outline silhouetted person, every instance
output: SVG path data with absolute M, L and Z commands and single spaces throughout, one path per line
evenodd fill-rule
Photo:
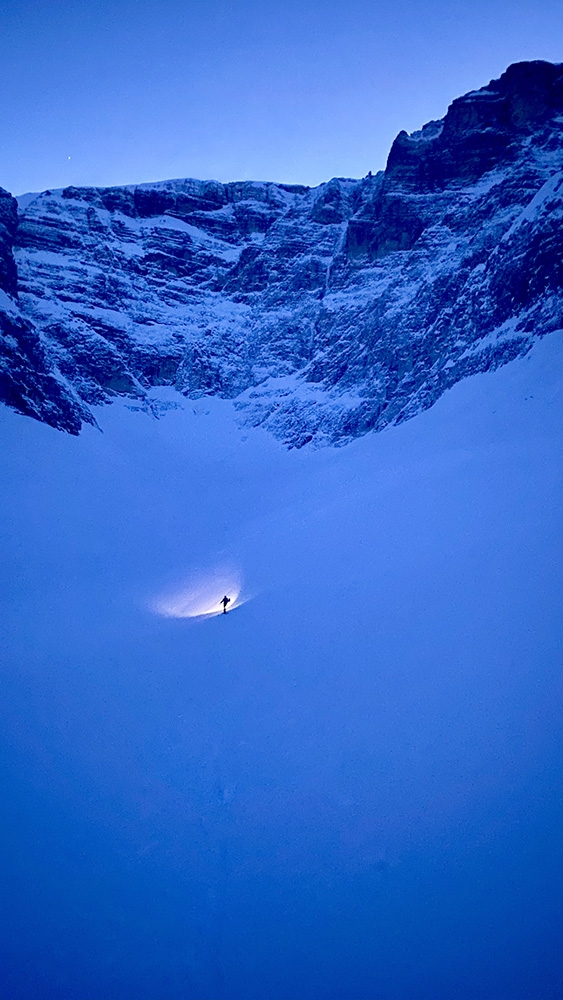
M 226 596 L 224 596 L 220 603 L 223 605 L 223 613 L 226 613 L 227 608 L 227 604 L 231 602 L 230 598 Z

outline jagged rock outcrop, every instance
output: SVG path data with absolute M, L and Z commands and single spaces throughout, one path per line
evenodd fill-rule
M 17 272 L 13 249 L 18 223 L 18 203 L 8 192 L 0 188 L 0 400 L 20 412 L 48 423 L 59 429 L 77 434 L 84 421 L 94 421 L 90 411 L 69 393 L 53 373 L 38 331 L 23 317 L 18 303 Z
M 563 66 L 534 62 L 512 65 L 500 79 L 453 102 L 444 119 L 394 141 L 385 172 L 359 180 L 334 179 L 318 188 L 251 182 L 229 184 L 184 180 L 121 188 L 72 188 L 38 195 L 17 215 L 10 195 L 0 192 L 0 286 L 4 292 L 0 323 L 8 346 L 0 382 L 5 403 L 74 433 L 91 414 L 89 407 L 122 394 L 143 398 L 153 385 L 171 384 L 187 395 L 217 394 L 235 399 L 243 420 L 265 425 L 293 447 L 310 441 L 336 443 L 416 414 L 462 377 L 500 365 L 530 348 L 533 338 L 563 325 Z

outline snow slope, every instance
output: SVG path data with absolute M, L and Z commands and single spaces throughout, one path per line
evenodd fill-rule
M 494 372 L 467 377 L 416 418 L 338 449 L 288 451 L 263 429 L 241 430 L 232 402 L 215 398 L 189 401 L 169 388 L 152 389 L 153 414 L 129 400 L 95 410 L 102 432 L 89 425 L 75 438 L 3 408 L 0 418 L 3 454 L 1 583 L 5 632 L 3 682 L 6 822 L 2 825 L 3 977 L 10 1000 L 375 1000 L 555 1000 L 562 995 L 562 807 L 561 680 L 563 564 L 561 543 L 563 334 L 545 336 L 529 354 Z M 206 585 L 215 576 L 223 587 L 240 581 L 243 607 L 205 621 L 159 616 L 154 603 Z

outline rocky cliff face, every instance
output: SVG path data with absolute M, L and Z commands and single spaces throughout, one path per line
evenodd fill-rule
M 265 183 L 221 183 L 183 180 L 121 188 L 45 191 L 18 213 L 14 198 L 0 190 L 0 325 L 6 346 L 0 374 L 1 399 L 16 409 L 76 434 L 93 405 L 126 393 L 150 407 L 150 387 L 169 383 L 190 397 L 213 394 L 234 398 L 244 421 L 265 425 L 288 444 L 337 443 L 409 417 L 433 403 L 445 389 L 469 374 L 495 367 L 528 350 L 534 338 L 563 325 L 563 66 L 537 62 L 516 64 L 488 86 L 454 101 L 443 120 L 395 139 L 385 172 L 359 180 L 334 179 L 314 189 Z

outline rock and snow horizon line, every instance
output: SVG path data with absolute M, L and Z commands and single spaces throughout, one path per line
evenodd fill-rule
M 38 195 L 19 210 L 12 196 L 0 193 L 0 288 L 8 297 L 0 316 L 3 362 L 0 378 L 0 399 L 19 411 L 75 434 L 92 418 L 91 406 L 124 395 L 146 402 L 151 386 L 171 385 L 191 399 L 212 394 L 235 400 L 243 423 L 267 428 L 289 447 L 341 444 L 417 414 L 463 377 L 501 365 L 528 351 L 535 338 L 563 325 L 561 216 L 563 212 L 563 66 L 536 61 L 514 64 L 497 80 L 452 102 L 444 118 L 410 135 L 402 131 L 392 145 L 385 171 L 356 180 L 334 178 L 316 188 L 250 181 L 228 183 L 184 179 L 110 188 L 67 188 Z
M 370 171 L 363 177 L 352 177 L 341 175 L 333 175 L 317 184 L 309 184 L 279 180 L 253 179 L 240 179 L 234 178 L 224 182 L 213 177 L 204 178 L 187 175 L 119 184 L 109 184 L 64 185 L 46 188 L 37 191 L 17 193 L 9 192 L 15 198 L 22 209 L 26 207 L 29 201 L 45 193 L 60 194 L 69 188 L 102 190 L 117 189 L 132 191 L 137 188 L 154 188 L 195 184 L 212 184 L 224 187 L 239 187 L 246 185 L 261 187 L 268 186 L 278 187 L 285 190 L 317 191 L 332 181 L 347 182 L 357 182 L 363 179 L 385 173 L 385 169 L 374 171 Z M 446 112 L 444 118 L 430 120 L 411 132 L 402 129 L 398 134 L 419 141 L 434 137 L 431 133 L 437 131 L 435 127 L 442 125 L 445 117 L 456 102 L 475 98 L 496 96 L 494 87 L 517 69 L 532 67 L 548 67 L 558 70 L 563 68 L 563 62 L 557 63 L 539 60 L 522 60 L 510 64 L 502 74 L 481 87 L 453 99 Z

